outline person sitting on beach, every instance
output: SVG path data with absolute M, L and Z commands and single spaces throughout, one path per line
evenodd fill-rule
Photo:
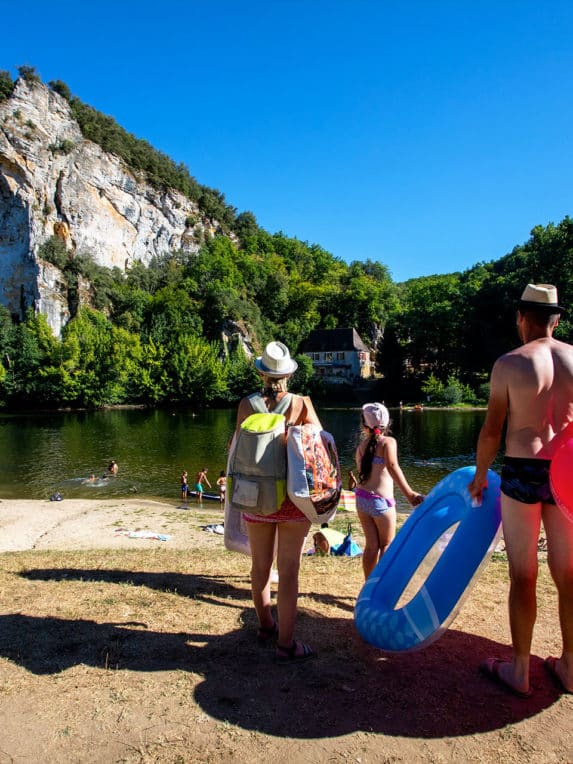
M 387 435 L 390 419 L 388 410 L 382 403 L 367 403 L 362 408 L 362 425 L 366 434 L 356 450 L 356 463 L 359 483 L 355 490 L 357 512 L 365 537 L 365 546 L 362 559 L 364 575 L 366 580 L 395 536 L 396 516 L 394 493 L 394 480 L 411 506 L 417 506 L 424 500 L 423 495 L 412 490 L 407 481 L 398 462 L 396 439 Z
M 207 468 L 205 467 L 197 473 L 195 480 L 195 487 L 197 502 L 202 504 L 203 488 L 204 481 L 210 489 L 212 487 L 208 479 L 207 474 Z

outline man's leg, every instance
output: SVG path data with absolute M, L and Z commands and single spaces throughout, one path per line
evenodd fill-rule
M 555 670 L 563 685 L 569 692 L 573 692 L 573 524 L 557 506 L 546 504 L 543 508 L 542 516 L 547 539 L 548 557 L 548 565 L 558 592 L 559 604 L 559 613 L 563 644 L 562 655 L 555 663 Z
M 510 578 L 509 616 L 513 650 L 513 660 L 509 663 L 498 664 L 498 673 L 502 680 L 520 692 L 527 692 L 529 688 L 529 675 L 530 653 L 534 625 L 536 617 L 536 586 L 538 567 L 537 548 L 541 519 L 541 504 L 525 504 L 501 494 L 503 533 L 508 557 Z

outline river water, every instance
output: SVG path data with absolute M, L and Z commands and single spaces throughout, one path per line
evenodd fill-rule
M 168 410 L 120 410 L 111 411 L 0 416 L 0 498 L 48 498 L 58 490 L 64 497 L 95 498 L 141 496 L 178 500 L 180 491 L 179 477 L 183 469 L 188 470 L 190 484 L 198 469 L 206 466 L 212 484 L 225 467 L 227 443 L 233 431 L 235 410 L 166 411 Z M 474 462 L 477 437 L 485 415 L 484 411 L 449 411 L 445 410 L 401 411 L 391 410 L 393 435 L 397 438 L 400 464 L 413 489 L 426 493 L 450 471 Z M 316 407 L 324 427 L 335 436 L 346 485 L 348 469 L 354 469 L 353 456 L 360 433 L 360 408 L 340 408 Z M 118 461 L 119 471 L 115 478 L 102 480 L 111 459 Z M 397 491 L 398 508 L 404 510 L 409 507 Z M 93 474 L 96 479 L 92 484 L 81 482 Z

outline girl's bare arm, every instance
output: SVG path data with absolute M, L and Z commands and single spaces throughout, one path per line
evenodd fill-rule
M 416 506 L 423 501 L 423 495 L 412 490 L 406 479 L 398 462 L 397 449 L 397 445 L 395 439 L 387 437 L 384 442 L 384 454 L 386 466 L 390 475 L 406 499 L 412 506 Z

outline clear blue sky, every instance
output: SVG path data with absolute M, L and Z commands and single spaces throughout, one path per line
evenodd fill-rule
M 0 67 L 16 75 L 16 66 L 33 64 L 44 81 L 62 79 L 80 99 L 116 119 L 125 128 L 185 165 L 200 183 L 219 189 L 238 211 L 251 210 L 262 227 L 320 245 L 345 261 L 372 259 L 387 264 L 395 281 L 464 269 L 500 257 L 528 239 L 531 228 L 573 215 L 573 3 L 569 0 L 414 0 L 247 0 L 135 2 L 43 2 L 30 0 L 3 4 Z

